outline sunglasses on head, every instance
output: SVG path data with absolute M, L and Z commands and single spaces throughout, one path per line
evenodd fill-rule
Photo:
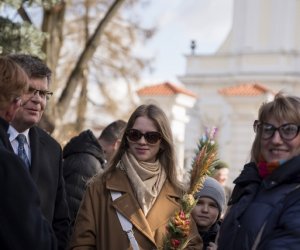
M 162 138 L 161 133 L 155 131 L 151 131 L 144 133 L 136 129 L 130 129 L 126 131 L 126 135 L 128 139 L 129 140 L 133 142 L 137 142 L 138 141 L 143 137 L 144 137 L 146 141 L 150 144 L 156 144 Z

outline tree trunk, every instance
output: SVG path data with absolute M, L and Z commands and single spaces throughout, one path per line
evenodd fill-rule
M 65 15 L 66 4 L 64 0 L 49 9 L 44 9 L 44 15 L 41 30 L 49 35 L 46 38 L 43 45 L 42 50 L 47 56 L 45 62 L 48 67 L 52 70 L 51 82 L 50 89 L 55 90 L 58 88 L 58 83 L 56 80 L 56 71 L 58 63 L 60 52 L 63 42 L 63 30 Z M 51 125 L 51 127 L 55 128 L 56 103 L 53 99 L 48 102 L 47 107 L 44 114 L 42 118 L 41 126 L 43 128 L 42 124 L 46 124 Z
M 66 4 L 65 1 L 62 1 L 49 9 L 44 9 L 44 16 L 42 26 L 42 31 L 48 34 L 48 36 L 44 43 L 42 48 L 43 52 L 47 55 L 46 62 L 47 66 L 52 70 L 52 79 L 53 89 L 57 89 L 56 74 L 55 70 L 57 69 L 59 59 L 60 51 L 62 47 L 63 41 L 63 29 L 65 17 Z
M 115 0 L 109 9 L 104 17 L 98 25 L 94 33 L 88 41 L 85 48 L 81 54 L 78 61 L 70 75 L 59 99 L 57 104 L 59 119 L 62 118 L 65 111 L 69 105 L 71 101 L 74 92 L 78 84 L 78 80 L 79 80 L 83 70 L 87 65 L 88 62 L 92 57 L 96 50 L 104 30 L 108 23 L 124 2 L 126 0 Z
M 77 107 L 77 121 L 75 127 L 77 132 L 79 133 L 83 129 L 85 122 L 85 117 L 87 106 L 87 81 L 87 68 L 83 73 L 81 83 L 81 89 L 80 96 L 78 100 Z

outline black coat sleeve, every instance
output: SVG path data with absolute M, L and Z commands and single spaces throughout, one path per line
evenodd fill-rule
M 71 230 L 70 225 L 70 217 L 65 188 L 65 184 L 63 176 L 62 153 L 61 149 L 60 152 L 59 170 L 58 181 L 57 190 L 56 194 L 55 205 L 54 213 L 52 225 L 58 240 L 58 248 L 59 250 L 63 250 L 67 248 L 69 242 L 69 238 Z
M 14 154 L 4 149 L 0 149 L 0 190 L 1 194 L 0 215 L 0 241 L 1 249 L 10 249 L 17 250 L 21 249 L 42 250 L 53 250 L 57 249 L 57 242 L 51 226 L 43 216 L 41 210 L 38 192 L 35 185 L 20 159 Z

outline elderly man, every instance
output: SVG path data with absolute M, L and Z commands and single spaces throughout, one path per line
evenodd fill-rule
M 64 182 L 62 174 L 62 150 L 58 142 L 54 139 L 46 132 L 36 126 L 40 121 L 46 106 L 48 100 L 52 94 L 49 90 L 51 71 L 39 58 L 30 55 L 16 54 L 8 56 L 13 60 L 26 72 L 29 78 L 29 91 L 22 97 L 26 100 L 17 112 L 8 130 L 11 146 L 16 154 L 20 155 L 20 145 L 24 147 L 25 152 L 21 156 L 27 167 L 33 179 L 37 186 L 40 195 L 42 212 L 46 218 L 52 225 L 58 241 L 58 249 L 65 250 L 68 244 L 69 228 L 70 221 Z

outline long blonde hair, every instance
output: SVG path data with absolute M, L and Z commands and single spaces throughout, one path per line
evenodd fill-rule
M 129 119 L 120 143 L 119 149 L 117 151 L 109 164 L 108 169 L 104 173 L 102 177 L 105 179 L 113 172 L 115 171 L 117 165 L 121 159 L 123 155 L 128 149 L 128 144 L 126 135 L 126 131 L 134 126 L 135 121 L 139 117 L 144 116 L 152 120 L 155 124 L 159 132 L 162 134 L 161 147 L 158 153 L 157 157 L 164 168 L 166 172 L 168 180 L 176 187 L 183 188 L 177 177 L 176 163 L 172 133 L 168 119 L 163 111 L 157 106 L 153 104 L 148 105 L 140 105 L 132 114 Z

